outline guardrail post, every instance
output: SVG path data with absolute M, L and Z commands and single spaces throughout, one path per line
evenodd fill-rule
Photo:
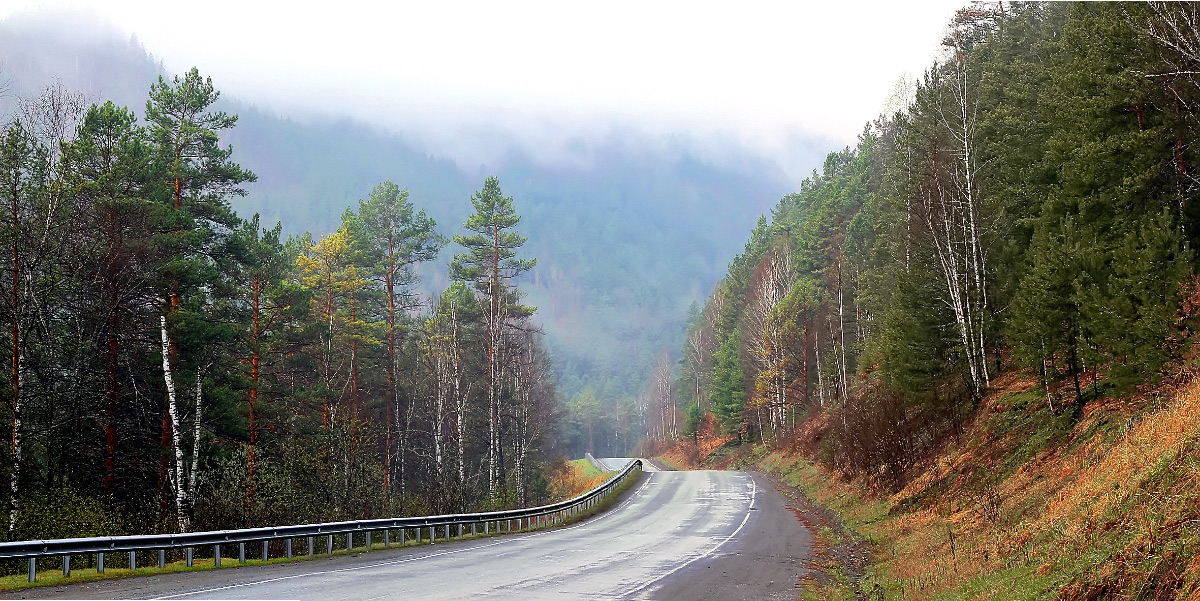
M 128 562 L 130 571 L 136 570 L 136 552 L 131 550 L 128 554 Z
M 483 522 L 484 528 L 484 534 L 486 535 L 491 533 L 489 531 L 490 527 L 490 522 L 488 521 Z
M 98 574 L 102 574 L 105 570 L 104 561 L 104 553 L 102 552 L 97 554 L 97 567 L 96 569 Z
M 158 552 L 158 565 L 159 569 L 165 569 L 165 549 L 159 549 Z
M 63 558 L 62 572 L 64 577 L 69 577 L 71 572 L 70 564 L 71 556 L 69 555 L 64 555 Z
M 421 541 L 421 529 L 422 528 L 419 527 L 415 528 L 415 540 L 418 545 Z
M 193 567 L 194 563 L 193 548 L 191 547 L 185 547 L 185 563 L 187 567 Z
M 28 582 L 32 583 L 36 581 L 36 558 L 32 557 L 28 559 Z
M 265 539 L 262 543 L 262 559 L 265 563 L 269 560 L 269 541 Z
M 213 546 L 213 550 L 214 564 L 215 567 L 221 567 L 221 562 L 220 545 L 218 544 Z
M 308 555 L 310 556 L 314 555 L 314 537 L 310 535 L 307 539 Z
M 245 552 L 245 542 L 241 542 L 239 545 L 239 563 L 246 563 Z
M 429 527 L 430 534 L 429 538 L 430 544 L 433 544 L 436 540 L 436 534 L 434 525 Z
M 462 538 L 463 534 L 463 526 L 460 522 L 460 524 L 458 524 L 458 538 Z
M 334 538 L 332 534 L 327 536 L 327 549 L 329 554 L 333 554 Z
M 400 532 L 400 545 L 401 547 L 405 546 L 406 542 L 406 528 L 401 528 L 399 534 Z
M 473 537 L 477 535 L 477 523 L 472 522 L 471 527 L 471 534 Z
M 369 530 L 366 533 L 366 551 L 370 552 L 373 544 L 373 538 L 374 532 Z
M 383 544 L 385 549 L 390 548 L 390 529 L 385 529 L 383 532 Z
M 447 540 L 451 539 L 450 529 L 450 525 L 446 523 L 445 528 L 445 537 L 443 537 Z
M 291 538 L 287 538 L 285 544 L 285 551 L 287 560 L 293 557 L 292 549 L 293 545 L 293 541 Z

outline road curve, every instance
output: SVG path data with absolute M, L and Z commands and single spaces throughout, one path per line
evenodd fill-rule
M 802 536 L 803 532 L 771 488 L 745 472 L 683 471 L 647 473 L 610 511 L 566 527 L 539 532 L 466 541 L 453 541 L 417 548 L 389 550 L 312 561 L 116 580 L 31 590 L 16 594 L 16 598 L 305 599 L 326 601 L 383 599 L 416 596 L 425 599 L 499 598 L 540 599 L 584 598 L 589 599 L 696 598 L 697 591 L 678 588 L 698 579 L 688 574 L 708 576 L 701 598 L 759 598 L 780 592 L 784 598 L 796 598 L 795 584 L 803 557 L 780 566 L 788 575 L 766 592 L 761 587 L 722 590 L 722 586 L 735 586 L 735 580 L 711 571 L 720 556 L 746 555 L 737 559 L 754 562 L 753 548 L 760 537 L 744 540 L 739 537 L 749 531 L 780 531 L 780 525 L 762 522 L 769 513 Z M 759 504 L 767 497 L 773 512 L 760 511 Z
M 605 471 L 620 471 L 629 463 L 637 458 L 592 458 L 599 464 L 598 468 L 602 468 Z M 643 465 L 642 470 L 646 472 L 651 472 L 660 471 L 650 461 L 643 459 Z

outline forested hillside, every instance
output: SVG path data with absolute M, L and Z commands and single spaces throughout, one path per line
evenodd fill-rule
M 659 352 L 679 346 L 688 304 L 703 297 L 737 249 L 742 232 L 791 185 L 779 167 L 765 157 L 729 144 L 720 158 L 699 150 L 686 138 L 659 138 L 626 126 L 574 142 L 571 156 L 552 166 L 527 155 L 518 144 L 503 148 L 497 165 L 465 165 L 431 154 L 414 135 L 389 132 L 345 117 L 313 115 L 287 119 L 245 100 L 222 96 L 217 107 L 240 118 L 238 127 L 221 133 L 222 143 L 234 146 L 233 159 L 252 168 L 258 180 L 242 185 L 248 194 L 233 199 L 232 206 L 243 216 L 259 213 L 264 226 L 282 221 L 284 234 L 330 233 L 340 225 L 340 216 L 380 181 L 395 181 L 451 235 L 471 211 L 463 201 L 492 173 L 517 200 L 532 255 L 542 259 L 523 279 L 531 303 L 536 305 L 564 396 L 596 397 L 602 428 L 609 425 L 619 399 L 629 402 L 641 392 Z M 110 100 L 141 115 L 147 89 L 164 70 L 135 39 L 125 39 L 91 18 L 55 13 L 15 16 L 0 24 L 0 80 L 9 83 L 8 93 L 0 98 L 0 114 L 11 115 L 20 96 L 35 96 L 57 80 L 68 90 L 83 92 L 90 101 Z M 423 267 L 422 293 L 434 295 L 447 285 L 448 255 Z M 591 424 L 590 412 L 569 420 L 572 445 L 582 454 L 579 430 Z M 623 434 L 635 444 L 641 425 L 630 423 Z M 667 255 L 686 259 L 662 261 Z
M 705 434 L 703 416 L 711 415 L 728 454 L 740 443 L 801 453 L 891 507 L 878 514 L 868 503 L 847 510 L 886 524 L 890 586 L 907 599 L 954 589 L 964 598 L 1093 598 L 1137 590 L 1161 599 L 1195 578 L 1194 533 L 1184 525 L 1198 510 L 1187 490 L 1196 453 L 1165 427 L 1191 441 L 1193 392 L 1174 392 L 1195 373 L 1193 335 L 1197 323 L 1195 247 L 1200 231 L 1195 170 L 1200 132 L 1200 20 L 1194 4 L 1009 3 L 973 5 L 958 12 L 946 35 L 944 55 L 928 69 L 906 109 L 869 122 L 856 145 L 830 154 L 824 165 L 761 221 L 701 310 L 692 315 L 680 371 L 658 370 L 647 417 L 651 438 L 665 442 Z
M 836 411 L 844 428 L 831 434 L 832 458 L 841 465 L 903 481 L 906 457 L 912 457 L 970 409 L 998 374 L 1015 369 L 1031 370 L 1041 382 L 1048 407 L 1072 411 L 1091 398 L 1156 378 L 1165 363 L 1182 356 L 1193 317 L 1185 300 L 1194 289 L 1192 241 L 1198 236 L 1194 144 L 1200 131 L 1195 112 L 1200 96 L 1185 31 L 1168 26 L 1185 8 L 1141 5 L 1022 4 L 964 9 L 950 28 L 944 58 L 929 69 L 907 109 L 869 123 L 856 146 L 829 155 L 822 168 L 764 218 L 690 326 L 678 391 L 682 405 L 713 413 L 727 430 L 757 441 L 777 440 L 812 409 Z
M 111 102 L 92 104 L 60 86 L 21 100 L 0 134 L 0 242 L 5 256 L 0 296 L 7 370 L 2 387 L 11 442 L 5 464 L 8 539 L 192 530 L 427 513 L 537 503 L 553 496 L 548 480 L 561 465 L 558 425 L 561 406 L 549 357 L 515 279 L 537 263 L 526 251 L 522 219 L 494 176 L 460 202 L 469 213 L 460 235 L 450 237 L 400 186 L 387 180 L 366 191 L 328 233 L 286 236 L 281 225 L 237 215 L 231 205 L 257 177 L 220 141 L 240 120 L 215 108 L 219 92 L 195 70 L 151 84 L 143 118 Z M 428 303 L 418 293 L 418 267 L 437 260 L 445 247 L 453 281 Z

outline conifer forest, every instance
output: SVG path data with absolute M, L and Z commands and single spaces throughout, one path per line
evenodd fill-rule
M 469 199 L 474 209 L 465 234 L 448 241 L 399 184 L 382 181 L 342 216 L 341 226 L 327 234 L 283 237 L 280 225 L 236 215 L 229 204 L 256 175 L 230 159 L 232 148 L 220 146 L 220 134 L 237 125 L 237 117 L 212 108 L 220 92 L 194 69 L 182 76 L 161 80 L 150 89 L 143 120 L 110 102 L 85 106 L 80 97 L 58 87 L 23 102 L 4 128 L 0 165 L 4 204 L 6 378 L 4 384 L 12 441 L 6 467 L 10 537 L 192 530 L 508 506 L 545 500 L 558 408 L 547 356 L 514 278 L 535 263 L 521 254 L 520 216 L 494 177 Z M 453 258 L 454 282 L 432 301 L 414 296 L 415 269 L 449 243 L 461 249 Z
M 560 164 L 540 170 L 518 160 L 474 174 L 421 154 L 412 169 L 356 189 L 350 205 L 289 203 L 283 187 L 244 205 L 260 173 L 285 171 L 256 140 L 240 155 L 239 116 L 218 89 L 202 69 L 156 74 L 142 105 L 128 106 L 56 83 L 34 93 L 0 90 L 14 100 L 0 119 L 0 414 L 8 443 L 0 457 L 7 540 L 192 531 L 529 507 L 576 494 L 556 484 L 585 455 L 655 458 L 660 469 L 734 469 L 769 473 L 844 517 L 810 529 L 816 547 L 843 565 L 806 598 L 1183 598 L 1200 593 L 1200 384 L 1195 344 L 1200 321 L 1200 10 L 1196 3 L 974 2 L 954 12 L 932 62 L 862 127 L 855 143 L 827 154 L 818 168 L 781 193 L 779 172 L 748 159 L 717 167 L 688 155 L 669 165 L 641 148 L 581 176 Z M 705 236 L 757 209 L 729 188 L 774 202 L 749 233 L 734 231 L 729 254 Z M 279 134 L 280 157 L 311 147 Z M 297 169 L 295 186 L 323 178 Z
M 646 414 L 651 436 L 672 437 L 695 431 L 706 413 L 743 440 L 767 443 L 783 439 L 812 411 L 836 414 L 822 446 L 825 459 L 843 468 L 901 485 L 913 460 L 969 416 L 997 377 L 1018 369 L 1036 379 L 1048 410 L 1078 412 L 1089 399 L 1160 378 L 1165 367 L 1186 354 L 1196 317 L 1195 239 L 1200 232 L 1195 168 L 1200 92 L 1197 9 L 1191 4 L 1017 3 L 973 5 L 958 12 L 944 41 L 945 58 L 930 66 L 903 108 L 867 123 L 856 145 L 829 154 L 823 166 L 761 219 L 716 290 L 691 315 L 679 373 L 663 372 L 654 410 Z

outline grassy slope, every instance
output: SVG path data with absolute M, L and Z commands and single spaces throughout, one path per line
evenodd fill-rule
M 1154 389 L 1050 412 L 1040 386 L 1034 380 L 1011 374 L 998 381 L 962 434 L 930 458 L 902 491 L 880 491 L 864 480 L 846 480 L 799 454 L 761 448 L 723 449 L 707 457 L 707 465 L 757 466 L 804 490 L 811 499 L 840 513 L 850 527 L 869 542 L 873 562 L 859 577 L 838 579 L 807 595 L 834 599 L 876 590 L 890 599 L 987 599 L 1200 598 L 1200 382 L 1185 374 Z
M 569 499 L 585 492 L 599 485 L 617 472 L 602 472 L 597 469 L 586 459 L 568 460 L 560 471 L 551 478 L 550 487 L 552 500 L 557 501 Z

